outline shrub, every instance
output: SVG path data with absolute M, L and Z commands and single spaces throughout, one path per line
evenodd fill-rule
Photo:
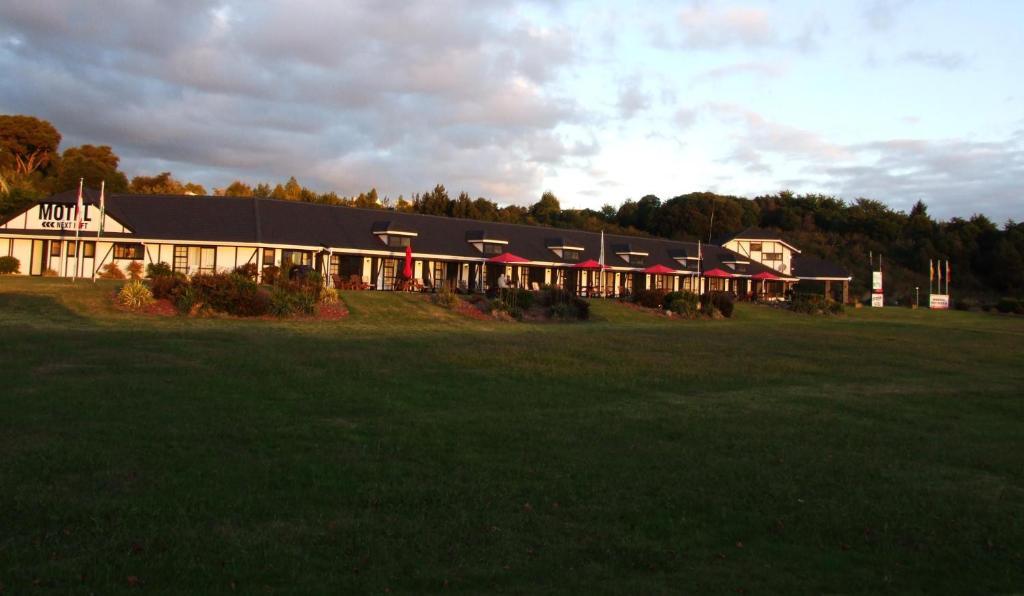
M 273 288 L 270 295 L 268 307 L 270 313 L 279 316 L 288 316 L 296 314 L 312 314 L 316 303 L 315 296 L 305 292 L 298 292 L 282 285 L 278 285 Z
M 549 317 L 555 319 L 565 319 L 576 318 L 575 308 L 569 303 L 555 303 L 549 309 Z
M 161 262 L 157 263 L 149 263 L 146 267 L 146 277 L 152 279 L 164 276 L 171 276 L 173 272 L 169 264 L 165 262 Z
M 125 274 L 124 274 L 116 263 L 112 262 L 105 265 L 101 268 L 100 278 L 122 280 L 126 278 Z
M 433 303 L 444 308 L 451 309 L 455 308 L 459 300 L 459 299 L 448 284 L 442 284 L 437 291 L 431 298 Z
M 57 277 L 58 275 L 57 271 L 54 270 L 50 268 L 47 268 L 42 272 L 42 276 L 47 277 Z
M 154 296 L 151 290 L 140 280 L 132 280 L 125 284 L 120 290 L 117 295 L 117 301 L 120 305 L 131 308 L 136 309 L 146 306 L 154 301 Z
M 266 313 L 270 303 L 260 291 L 254 281 L 242 275 L 233 274 L 199 274 L 192 277 L 191 286 L 196 292 L 200 300 L 211 309 L 215 311 L 240 316 L 259 316 Z
M 258 272 L 258 266 L 254 263 L 249 263 L 242 265 L 235 268 L 232 273 L 240 275 L 253 281 L 256 281 Z
M 692 319 L 698 317 L 700 313 L 698 306 L 700 299 L 695 293 L 689 292 L 676 292 L 666 296 L 666 302 L 668 302 L 666 309 L 682 317 Z M 678 294 L 671 300 L 667 299 L 673 294 Z
M 126 268 L 127 273 L 131 280 L 138 280 L 142 279 L 143 267 L 142 263 L 135 261 L 131 261 Z
M 333 288 L 322 288 L 319 298 L 319 302 L 322 304 L 337 304 L 339 301 L 339 296 L 337 290 Z
M 194 308 L 202 306 L 199 294 L 191 284 L 186 283 L 173 301 L 176 309 L 181 313 L 186 314 L 190 314 Z
M 727 318 L 731 318 L 734 310 L 735 299 L 732 293 L 717 291 L 715 292 L 706 293 L 700 297 L 701 309 L 706 315 L 711 315 L 715 309 Z
M 1002 313 L 1007 313 L 1024 314 L 1024 303 L 1015 298 L 1009 297 L 1003 297 L 996 303 L 996 310 Z
M 588 320 L 590 312 L 590 303 L 587 301 L 577 297 L 575 297 L 572 303 L 576 311 L 576 317 L 580 320 Z
M 174 303 L 185 287 L 189 286 L 189 280 L 182 274 L 176 273 L 167 275 L 158 275 L 151 280 L 152 293 L 156 299 L 169 299 Z
M 954 300 L 953 305 L 954 309 L 964 311 L 968 311 L 974 309 L 978 307 L 978 301 L 974 299 L 970 298 L 958 298 Z
M 633 302 L 639 305 L 647 308 L 658 309 L 663 308 L 668 291 L 661 289 L 649 289 L 645 290 L 637 290 L 632 296 Z
M 566 289 L 552 286 L 544 286 L 537 297 L 541 306 L 548 308 L 557 304 L 567 304 L 572 302 L 576 297 L 573 293 Z
M 818 315 L 842 314 L 846 311 L 843 304 L 818 294 L 794 294 L 791 300 L 789 307 L 792 311 L 803 314 Z
M 269 285 L 274 285 L 281 276 L 281 269 L 275 266 L 268 266 L 263 268 L 262 283 Z
M 15 274 L 20 273 L 20 261 L 16 258 L 12 256 L 0 257 L 0 274 Z

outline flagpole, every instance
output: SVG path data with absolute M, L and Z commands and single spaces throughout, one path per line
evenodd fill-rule
M 75 245 L 76 249 L 75 270 L 72 277 L 73 283 L 77 281 L 80 259 L 80 252 L 78 249 L 83 203 L 83 190 L 84 178 L 80 178 L 80 182 L 76 206 L 75 217 Z
M 98 243 L 104 231 L 105 205 L 105 180 L 101 182 L 100 202 L 99 225 L 97 236 L 96 245 L 94 249 L 93 266 L 91 267 L 92 271 L 92 282 L 95 283 L 96 279 L 97 264 L 96 263 L 96 252 L 98 249 Z

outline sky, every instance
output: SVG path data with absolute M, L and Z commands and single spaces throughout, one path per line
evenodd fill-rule
M 531 204 L 550 189 L 565 207 L 595 208 L 654 193 L 663 199 L 704 190 L 751 197 L 784 190 L 876 199 L 903 211 L 922 199 L 939 219 L 983 213 L 997 221 L 1024 219 L 1024 2 L 1012 0 L 649 1 L 319 0 L 7 0 L 0 4 L 0 113 L 31 114 L 51 121 L 64 134 L 63 148 L 86 143 L 112 145 L 129 176 L 170 171 L 179 179 L 221 188 L 235 179 L 276 183 L 293 175 L 312 189 L 350 195 L 372 188 L 394 199 L 444 184 L 452 196 L 461 191 L 505 204 Z

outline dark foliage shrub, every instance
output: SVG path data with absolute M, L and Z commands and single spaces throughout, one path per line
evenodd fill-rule
M 972 298 L 958 298 L 954 300 L 953 305 L 954 309 L 963 311 L 967 311 L 972 310 L 979 307 L 978 301 Z
M 262 283 L 270 285 L 274 285 L 281 276 L 281 269 L 275 266 L 268 266 L 263 268 Z
M 666 300 L 669 304 L 666 309 L 682 317 L 692 319 L 698 317 L 700 313 L 698 306 L 700 302 L 700 298 L 697 294 L 690 292 L 677 292 L 670 302 L 667 295 Z
M 201 299 L 196 290 L 191 284 L 186 283 L 173 300 L 174 306 L 179 313 L 186 314 L 190 314 L 194 308 L 201 305 Z
M 299 314 L 313 314 L 317 300 L 316 296 L 307 292 L 296 291 L 294 287 L 289 287 L 284 284 L 279 284 L 272 289 L 269 296 L 268 307 L 271 314 L 281 317 Z
M 0 257 L 0 274 L 15 274 L 20 272 L 20 261 L 16 258 L 12 256 Z
M 181 293 L 189 284 L 188 278 L 179 273 L 177 274 L 159 275 L 153 278 L 150 282 L 152 293 L 156 299 L 168 299 L 174 302 Z
M 146 277 L 151 279 L 163 276 L 172 276 L 172 270 L 169 264 L 165 262 L 160 262 L 158 263 L 149 263 L 146 267 Z
M 1003 297 L 997 302 L 995 307 L 998 312 L 1005 313 L 1024 314 L 1024 302 L 1016 298 L 1010 297 Z
M 795 293 L 792 298 L 789 305 L 790 310 L 797 313 L 815 315 L 836 315 L 845 313 L 845 308 L 843 304 L 837 301 L 830 299 L 818 294 Z
M 535 300 L 535 293 L 525 289 L 521 288 L 516 290 L 516 302 L 519 307 L 524 310 L 528 310 L 532 307 Z
M 141 280 L 143 272 L 143 266 L 141 262 L 135 261 L 131 261 L 126 268 L 126 272 L 131 280 Z
M 544 307 L 549 308 L 556 304 L 566 304 L 570 303 L 576 298 L 573 293 L 566 289 L 552 286 L 544 286 L 540 292 L 536 299 Z
M 258 276 L 258 266 L 254 263 L 248 263 L 235 268 L 232 273 L 242 276 L 252 281 L 256 281 Z
M 718 310 L 725 318 L 731 318 L 734 310 L 735 302 L 735 298 L 731 293 L 718 291 L 703 294 L 700 299 L 701 309 L 706 315 L 710 315 L 713 310 Z
M 191 286 L 196 291 L 202 302 L 212 310 L 238 316 L 258 316 L 266 314 L 270 301 L 259 291 L 256 282 L 240 274 L 231 274 L 201 274 L 193 276 L 191 280 Z M 314 303 L 319 296 L 315 295 Z
M 659 309 L 664 308 L 666 296 L 668 295 L 668 291 L 661 289 L 647 289 L 645 290 L 637 290 L 632 296 L 633 302 L 645 308 Z
M 590 303 L 587 301 L 577 297 L 572 301 L 576 311 L 576 318 L 580 320 L 588 320 L 590 313 Z

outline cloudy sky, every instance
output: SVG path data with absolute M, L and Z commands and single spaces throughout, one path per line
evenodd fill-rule
M 940 218 L 982 212 L 998 220 L 1024 218 L 1024 2 L 1009 0 L 652 1 L 510 2 L 491 0 L 226 0 L 7 0 L 0 4 L 0 112 L 34 114 L 52 121 L 65 135 L 64 147 L 84 143 L 113 145 L 129 175 L 165 171 L 213 187 L 238 179 L 274 182 L 293 174 L 309 187 L 349 194 L 374 186 L 391 197 L 430 189 L 436 183 L 505 203 L 532 204 L 545 189 L 556 192 L 564 206 L 595 207 L 653 193 L 665 198 L 700 189 L 751 196 L 783 189 L 877 199 L 904 210 L 920 197 Z

